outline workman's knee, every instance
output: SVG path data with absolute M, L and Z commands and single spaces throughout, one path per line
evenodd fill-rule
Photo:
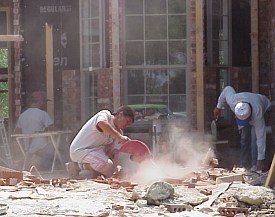
M 110 174 L 112 170 L 114 165 L 112 161 L 109 158 L 107 162 L 103 162 L 99 164 L 95 165 L 90 165 L 94 170 L 104 175 L 108 175 Z

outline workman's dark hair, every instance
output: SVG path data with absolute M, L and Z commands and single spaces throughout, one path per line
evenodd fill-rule
M 135 118 L 135 113 L 134 109 L 130 108 L 132 107 L 126 106 L 121 106 L 121 108 L 120 106 L 114 114 L 113 112 L 113 115 L 120 114 L 118 113 L 122 112 L 124 116 L 130 117 L 132 120 L 133 123 Z

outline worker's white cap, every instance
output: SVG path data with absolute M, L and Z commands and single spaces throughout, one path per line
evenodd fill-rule
M 236 121 L 239 126 L 245 126 L 250 123 L 249 122 L 251 115 L 251 106 L 246 102 L 239 102 L 235 107 L 234 112 L 236 117 Z

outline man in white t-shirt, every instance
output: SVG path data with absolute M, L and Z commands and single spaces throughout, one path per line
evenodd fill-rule
M 126 127 L 134 122 L 134 110 L 128 106 L 122 106 L 113 114 L 108 110 L 104 110 L 100 111 L 93 116 L 84 124 L 75 137 L 72 142 L 70 148 L 70 156 L 73 162 L 70 162 L 66 164 L 67 169 L 70 177 L 77 177 L 81 169 L 82 170 L 88 170 L 95 171 L 99 173 L 107 176 L 111 175 L 114 171 L 114 159 L 119 149 L 123 143 L 130 140 L 128 137 L 123 135 L 122 132 Z
M 43 110 L 46 104 L 47 99 L 46 98 L 46 93 L 43 91 L 36 91 L 31 94 L 31 103 L 28 109 L 21 113 L 18 119 L 15 130 L 16 133 L 22 133 L 26 134 L 45 131 L 53 129 L 53 121 L 47 112 Z M 28 162 L 31 163 L 31 157 L 38 156 L 39 161 L 37 166 L 42 169 L 48 168 L 51 164 L 54 152 L 52 145 L 48 144 L 48 137 L 36 137 L 38 138 L 25 139 L 24 141 L 26 150 L 30 157 Z

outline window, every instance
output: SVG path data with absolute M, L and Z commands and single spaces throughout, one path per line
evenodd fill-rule
M 90 66 L 94 68 L 98 67 L 102 67 L 102 60 L 103 56 L 101 52 L 102 48 L 101 37 L 102 33 L 102 29 L 101 27 L 102 23 L 101 4 L 102 1 L 98 0 L 80 0 L 81 6 L 81 23 L 82 45 L 82 68 L 88 70 Z
M 108 0 L 80 0 L 80 17 L 81 23 L 80 27 L 81 37 L 81 66 L 82 80 L 81 82 L 84 87 L 82 91 L 84 98 L 85 104 L 82 105 L 83 109 L 83 119 L 86 119 L 97 111 L 97 100 L 98 96 L 97 89 L 98 78 L 96 70 L 106 67 L 105 64 L 105 30 L 106 26 L 105 19 L 105 14 L 109 12 L 105 13 L 105 9 L 108 8 Z
M 8 118 L 9 116 L 9 109 L 8 92 L 8 82 L 6 81 L 0 81 L 0 106 L 1 108 L 0 113 L 0 117 L 3 118 Z
M 230 59 L 229 32 L 230 20 L 229 16 L 230 0 L 210 0 L 206 2 L 208 8 L 207 15 L 208 19 L 207 34 L 208 41 L 207 45 L 208 55 L 207 60 L 210 65 L 230 65 Z
M 169 110 L 180 112 L 186 112 L 186 74 L 187 52 L 187 21 L 186 0 L 127 0 L 125 3 L 125 50 L 127 81 L 127 98 L 128 104 L 153 103 L 168 105 Z
M 8 118 L 9 116 L 9 106 L 8 93 L 8 89 L 9 85 L 8 84 L 8 67 L 9 63 L 7 62 L 9 61 L 8 54 L 9 56 L 8 43 L 6 42 L 0 42 L 0 109 L 0 114 L 1 118 Z M 8 34 L 8 11 L 0 8 L 0 35 L 4 35 Z

